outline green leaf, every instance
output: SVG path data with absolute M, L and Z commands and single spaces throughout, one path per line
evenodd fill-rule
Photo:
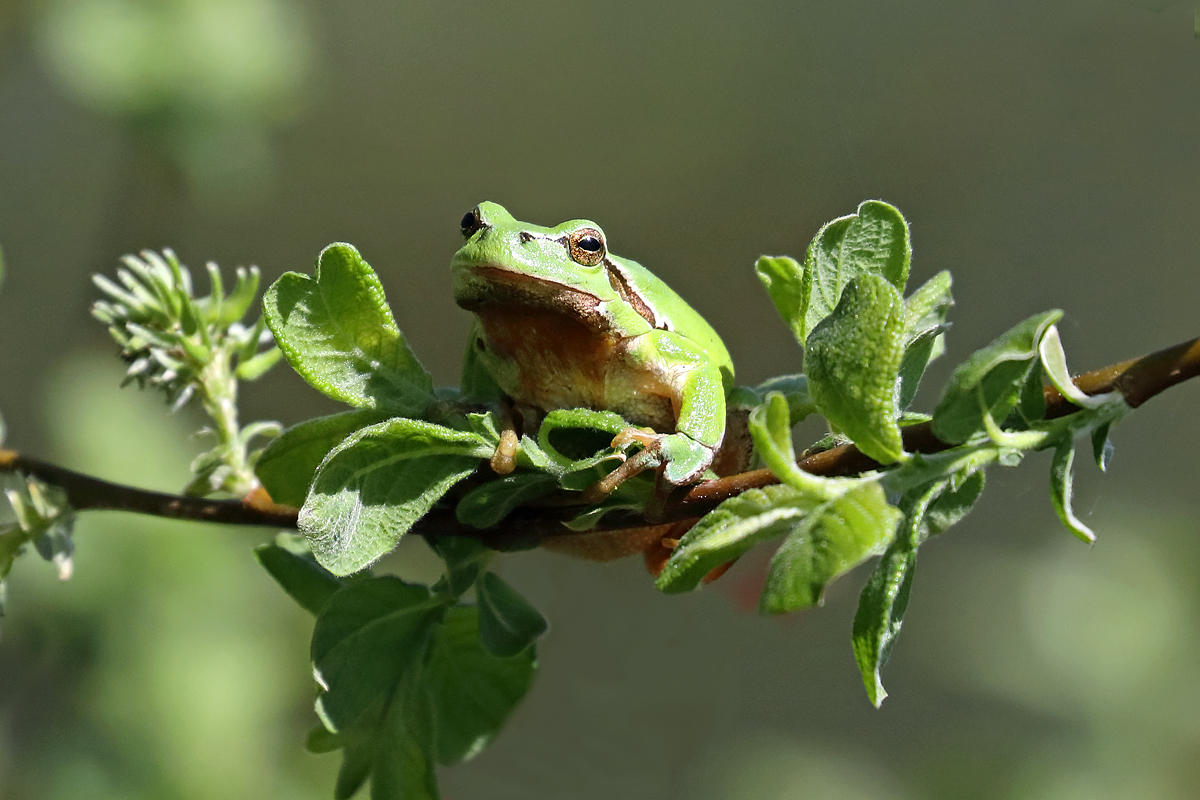
M 337 734 L 309 735 L 309 744 L 322 751 L 343 747 L 343 758 L 334 793 L 335 799 L 349 799 L 370 779 L 370 797 L 377 800 L 439 800 L 432 756 L 433 725 L 425 678 L 424 655 L 432 648 L 433 636 L 426 634 L 418 645 L 419 653 L 397 669 L 394 680 L 369 703 L 353 724 L 345 725 Z M 329 725 L 328 715 L 323 712 L 328 693 L 318 701 L 318 711 Z M 437 612 L 445 611 L 445 607 L 438 605 Z
M 425 536 L 426 542 L 446 564 L 445 588 L 455 597 L 461 596 L 475 584 L 479 576 L 496 553 L 474 538 L 462 536 Z M 439 590 L 443 587 L 440 581 L 435 591 Z
M 1046 412 L 1046 403 L 1043 376 L 1044 370 L 1043 365 L 1035 359 L 1030 365 L 1021 388 L 1017 408 L 1019 415 L 1026 425 L 1031 425 L 1043 419 Z M 993 418 L 997 422 L 1004 421 Z
M 941 534 L 967 516 L 981 496 L 985 486 L 986 473 L 982 468 L 955 475 L 946 487 L 941 490 L 924 511 L 922 517 L 919 543 L 932 536 Z
M 521 435 L 516 457 L 516 462 L 518 466 L 539 471 L 549 472 L 554 475 L 561 470 L 561 465 L 544 452 L 534 439 L 526 435 Z
M 841 299 L 845 286 L 857 276 L 867 274 L 885 278 L 898 292 L 903 292 L 907 280 L 911 255 L 911 247 L 907 223 L 896 208 L 880 201 L 864 201 L 855 214 L 832 221 L 822 228 L 810 245 L 806 255 L 804 269 L 811 282 L 811 293 L 807 311 L 805 341 L 819 322 L 832 312 Z
M 306 421 L 287 429 L 263 450 L 255 464 L 255 473 L 274 502 L 295 507 L 303 506 L 317 468 L 332 449 L 353 432 L 388 419 L 385 413 L 373 410 L 353 410 Z
M 226 327 L 233 323 L 241 320 L 253 304 L 257 296 L 261 276 L 257 266 L 247 269 L 240 267 L 235 270 L 235 285 L 233 290 L 223 299 L 220 318 L 215 322 L 220 326 Z
M 948 271 L 941 271 L 934 276 L 910 295 L 905 302 L 905 322 L 906 336 L 910 341 L 918 337 L 923 331 L 941 326 L 945 321 L 947 313 L 954 301 L 951 293 L 952 277 Z
M 383 724 L 376 731 L 378 749 L 371 774 L 371 800 L 440 800 L 431 752 L 433 734 L 431 713 L 420 674 L 413 674 L 397 692 Z
M 1110 462 L 1115 450 L 1109 435 L 1112 423 L 1107 422 L 1093 430 L 1092 437 L 1093 455 L 1098 468 L 1102 472 L 1106 472 L 1107 467 Z
M 369 778 L 371 800 L 438 800 L 438 789 L 432 756 L 432 721 L 421 669 L 413 669 L 404 673 L 384 702 L 375 703 L 358 725 L 339 737 L 344 743 L 344 754 L 335 789 L 335 800 L 349 800 Z
M 1066 359 L 1057 327 L 1051 324 L 1044 334 L 1039 345 L 1039 352 L 1042 363 L 1051 382 L 1065 398 L 1075 405 L 1085 409 L 1097 409 L 1106 403 L 1122 395 L 1118 392 L 1113 392 L 1089 396 L 1077 387 L 1072 380 L 1066 363 Z
M 955 474 L 952 479 L 944 479 L 906 494 L 900 505 L 905 515 L 903 524 L 864 587 L 854 621 L 852 640 L 854 652 L 870 700 L 877 708 L 887 695 L 881 680 L 881 671 L 899 634 L 909 598 L 915 568 L 917 547 L 930 536 L 939 534 L 967 515 L 983 491 L 985 471 L 979 470 Z
M 1075 455 L 1075 446 L 1073 440 L 1068 439 L 1057 447 L 1051 464 L 1051 499 L 1062 524 L 1076 537 L 1088 543 L 1094 543 L 1096 537 L 1094 532 L 1080 521 L 1075 515 L 1072 509 L 1073 479 L 1073 467 Z
M 502 658 L 514 657 L 531 647 L 535 640 L 547 630 L 548 625 L 543 616 L 514 589 L 493 572 L 488 572 L 483 575 L 476 588 L 479 607 L 479 619 L 480 637 L 483 647 L 492 655 Z
M 558 488 L 558 481 L 553 474 L 536 473 L 515 473 L 480 485 L 463 497 L 456 506 L 456 516 L 459 521 L 477 528 L 486 528 L 497 524 L 515 508 L 531 500 L 541 497 Z
M 419 669 L 435 626 L 442 616 L 445 607 L 432 598 L 425 587 L 408 584 L 392 576 L 360 579 L 344 586 L 325 603 L 314 627 L 311 649 L 314 672 L 324 691 L 319 699 L 321 717 L 331 731 L 340 732 L 355 725 L 371 706 L 392 693 L 407 671 Z
M 790 425 L 795 426 L 817 410 L 808 389 L 808 378 L 802 374 L 792 374 L 773 377 L 755 387 L 735 386 L 726 397 L 726 407 L 729 412 L 740 411 L 751 411 L 764 403 L 767 395 L 772 392 L 777 392 L 785 398 L 789 409 Z
M 905 301 L 905 350 L 899 373 L 901 383 L 898 402 L 901 409 L 907 409 L 914 399 L 927 366 L 944 352 L 944 333 L 947 327 L 945 321 L 949 309 L 954 303 L 950 292 L 951 278 L 948 272 L 942 271 L 925 283 Z
M 910 341 L 905 347 L 898 374 L 900 383 L 897 401 L 899 409 L 906 410 L 915 398 L 921 380 L 928 365 L 934 358 L 943 334 L 942 329 L 934 328 L 925 331 L 917 338 Z
M 725 501 L 706 515 L 686 533 L 666 563 L 656 582 L 657 588 L 667 593 L 678 593 L 693 590 L 712 569 L 741 555 L 759 542 L 779 536 L 791 530 L 813 509 L 821 505 L 822 499 L 787 485 L 774 485 L 747 491 Z
M 368 779 L 375 759 L 378 755 L 378 745 L 374 742 L 357 742 L 345 747 L 342 764 L 340 766 L 336 781 L 334 794 L 335 800 L 349 800 Z
M 579 408 L 552 411 L 547 414 L 539 429 L 537 443 L 543 452 L 562 469 L 571 468 L 577 460 L 590 458 L 600 450 L 607 448 L 614 437 L 629 427 L 629 423 L 616 413 Z
M 763 613 L 783 613 L 818 604 L 826 584 L 872 556 L 880 554 L 892 540 L 902 512 L 889 504 L 881 486 L 874 481 L 861 483 L 835 499 L 821 504 L 810 511 L 783 543 L 772 558 L 759 608 Z
M 401 416 L 419 416 L 433 400 L 432 379 L 416 359 L 396 325 L 377 276 L 351 245 L 338 243 L 326 247 L 319 256 L 314 277 L 296 273 L 285 273 L 268 289 L 263 300 L 264 315 L 277 343 L 293 368 L 315 388 L 333 398 L 357 407 L 385 409 Z
M 583 491 L 607 475 L 621 464 L 623 460 L 621 453 L 611 448 L 606 448 L 600 452 L 573 462 L 561 469 L 558 480 L 562 488 L 571 491 Z
M 413 524 L 453 485 L 474 471 L 480 459 L 490 457 L 491 452 L 478 434 L 454 430 L 418 420 L 395 418 L 354 432 L 330 452 L 318 469 L 310 492 L 299 514 L 298 527 L 306 535 L 318 561 L 337 576 L 358 571 L 392 549 Z
M 911 258 L 911 245 L 908 225 L 902 214 L 893 206 L 882 201 L 868 200 L 860 204 L 846 232 L 841 244 L 841 259 L 844 272 L 848 264 L 850 275 L 874 274 L 884 278 L 902 293 L 907 282 Z M 821 276 L 815 276 L 819 283 Z
M 881 681 L 881 670 L 888 658 L 900 630 L 909 599 L 915 567 L 917 548 L 921 541 L 924 516 L 932 501 L 948 485 L 948 481 L 940 481 L 909 502 L 903 525 L 864 586 L 853 623 L 852 646 L 870 700 L 877 708 L 888 695 Z
M 331 597 L 345 585 L 346 581 L 335 576 L 318 564 L 311 554 L 298 552 L 281 545 L 281 538 L 287 534 L 277 536 L 276 543 L 260 545 L 254 549 L 255 557 L 263 567 L 298 604 L 314 615 L 319 614 Z
M 985 429 L 983 415 L 985 411 L 998 423 L 1004 420 L 1018 403 L 1033 361 L 1038 358 L 1038 347 L 1045 330 L 1062 316 L 1062 311 L 1055 309 L 1031 316 L 995 339 L 992 343 L 973 354 L 955 369 L 934 414 L 932 425 L 935 435 L 944 442 L 955 444 L 964 442 L 974 434 Z
M 344 747 L 341 735 L 330 732 L 323 724 L 318 724 L 309 730 L 305 740 L 305 749 L 309 752 L 315 754 L 322 754 L 335 751 Z
M 450 609 L 431 651 L 426 674 L 426 685 L 433 718 L 433 754 L 437 762 L 448 765 L 468 759 L 480 751 L 499 730 L 511 712 L 529 690 L 536 668 L 535 648 L 527 648 L 512 658 L 500 658 L 483 649 L 480 638 L 480 616 L 478 607 L 461 605 Z
M 818 323 L 832 312 L 840 298 L 845 285 L 853 275 L 842 271 L 841 245 L 847 230 L 855 218 L 853 214 L 828 222 L 821 228 L 810 243 L 805 256 L 803 270 L 803 279 L 808 298 L 801 342 L 806 342 L 809 334 Z
M 600 503 L 591 507 L 561 524 L 570 531 L 583 532 L 595 528 L 605 515 L 618 510 L 640 512 L 644 510 L 650 491 L 638 492 L 642 496 L 635 500 L 630 500 L 629 496 L 633 493 L 627 491 L 631 484 L 639 479 L 635 478 L 622 484 L 614 494 Z
M 806 318 L 811 288 L 810 281 L 806 280 L 806 271 L 797 261 L 787 256 L 761 256 L 756 260 L 755 271 L 775 305 L 780 315 L 791 330 L 798 343 L 803 347 L 807 335 Z
M 834 481 L 806 473 L 797 466 L 791 435 L 791 417 L 787 400 L 779 392 L 769 392 L 763 404 L 751 412 L 748 424 L 755 448 L 764 463 L 780 481 L 794 488 L 818 496 L 834 496 L 839 492 L 829 488 L 838 484 Z
M 849 282 L 836 309 L 813 330 L 808 339 L 805 360 L 810 392 L 821 413 L 839 430 L 851 438 L 864 453 L 884 465 L 903 458 L 903 445 L 897 420 L 896 385 L 903 357 L 904 307 L 900 292 L 886 280 L 873 274 L 862 274 Z

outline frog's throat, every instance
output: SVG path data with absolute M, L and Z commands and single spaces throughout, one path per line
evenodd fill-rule
M 455 300 L 460 307 L 478 314 L 493 309 L 521 309 L 533 312 L 542 311 L 574 318 L 594 332 L 601 333 L 611 329 L 611 323 L 602 310 L 602 300 L 595 295 L 564 284 L 491 266 L 478 266 L 458 270 L 455 277 Z

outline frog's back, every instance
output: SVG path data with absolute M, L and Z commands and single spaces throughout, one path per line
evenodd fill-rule
M 663 281 L 637 262 L 610 254 L 608 258 L 619 270 L 632 289 L 635 296 L 646 297 L 670 298 L 669 308 L 658 308 L 651 310 L 658 318 L 653 327 L 679 332 L 700 346 L 721 371 L 726 391 L 734 385 L 734 376 L 732 360 L 721 338 L 706 320 Z

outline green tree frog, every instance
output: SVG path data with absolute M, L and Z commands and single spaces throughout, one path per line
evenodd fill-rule
M 615 412 L 633 424 L 613 444 L 641 443 L 644 447 L 594 488 L 600 497 L 637 472 L 655 467 L 670 486 L 692 482 L 711 466 L 726 434 L 726 395 L 733 386 L 734 371 L 727 349 L 709 324 L 667 285 L 636 262 L 610 254 L 604 233 L 593 221 L 572 220 L 550 228 L 517 221 L 499 204 L 485 201 L 464 216 L 460 225 L 466 242 L 451 260 L 456 302 L 476 315 L 464 367 L 463 386 L 470 394 L 507 397 L 517 409 L 549 410 L 582 407 Z

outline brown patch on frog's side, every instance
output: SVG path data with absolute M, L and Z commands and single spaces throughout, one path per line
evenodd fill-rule
M 518 404 L 546 410 L 581 407 L 612 410 L 637 425 L 647 425 L 659 430 L 673 430 L 677 416 L 671 387 L 662 383 L 658 375 L 638 368 L 628 360 L 628 341 L 606 330 L 598 330 L 569 311 L 499 303 L 483 305 L 475 309 L 489 353 L 512 366 L 505 379 L 498 378 L 500 388 Z
M 637 313 L 653 327 L 663 327 L 657 324 L 655 314 L 632 289 L 625 274 L 610 260 L 606 258 L 604 263 L 609 279 L 610 284 L 622 299 L 634 308 Z
M 517 386 L 502 386 L 518 402 L 545 408 L 581 407 L 606 407 L 606 378 L 620 343 L 617 338 L 598 331 L 571 312 L 553 309 L 499 303 L 485 305 L 475 310 L 482 326 L 489 350 L 497 356 L 519 366 Z

